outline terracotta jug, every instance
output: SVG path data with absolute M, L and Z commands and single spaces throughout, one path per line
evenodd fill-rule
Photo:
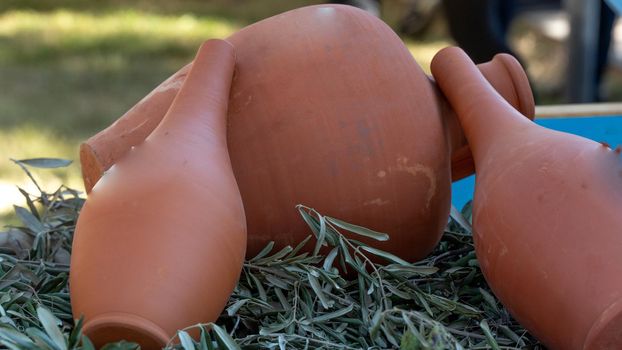
M 398 36 L 379 19 L 353 7 L 320 5 L 294 10 L 259 22 L 241 30 L 227 39 L 235 46 L 237 56 L 236 73 L 229 102 L 228 143 L 234 171 L 244 203 L 249 233 L 248 256 L 254 256 L 270 241 L 275 241 L 277 246 L 296 245 L 310 232 L 294 207 L 298 204 L 305 204 L 325 214 L 390 234 L 390 241 L 368 243 L 410 260 L 422 258 L 431 251 L 438 241 L 447 221 L 450 204 L 451 162 L 452 156 L 456 177 L 472 173 L 472 160 L 457 121 L 433 83 L 418 66 Z M 139 143 L 157 123 L 184 77 L 185 68 L 162 85 L 114 124 L 82 145 L 81 156 L 86 188 L 95 183 L 102 172 L 133 145 Z M 508 55 L 479 67 L 502 94 L 528 117 L 533 119 L 534 107 L 526 76 L 516 61 Z
M 599 143 L 573 135 L 546 129 L 524 118 L 500 97 L 481 75 L 467 56 L 459 48 L 448 48 L 438 53 L 432 63 L 432 72 L 443 92 L 455 109 L 473 152 L 476 170 L 476 187 L 473 205 L 474 235 L 478 259 L 487 280 L 495 293 L 520 323 L 551 349 L 622 349 L 622 176 L 622 165 L 619 152 Z
M 184 83 L 162 121 L 143 143 L 133 148 L 108 170 L 92 190 L 79 217 L 73 244 L 70 280 L 71 301 L 75 317 L 85 316 L 84 332 L 97 345 L 123 339 L 140 343 L 143 349 L 161 348 L 179 329 L 201 322 L 213 321 L 218 317 L 235 285 L 241 271 L 246 247 L 246 230 L 243 206 L 231 167 L 226 144 L 226 118 L 227 102 L 235 60 L 232 46 L 224 41 L 210 40 L 202 46 Z

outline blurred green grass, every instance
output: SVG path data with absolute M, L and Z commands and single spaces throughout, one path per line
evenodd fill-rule
M 163 79 L 189 61 L 200 42 L 208 38 L 228 36 L 236 28 L 224 19 L 187 15 L 176 17 L 149 14 L 126 10 L 98 15 L 70 10 L 60 10 L 52 12 L 12 11 L 0 15 L 0 38 L 3 48 L 0 52 L 0 73 L 6 83 L 0 96 L 1 128 L 27 124 L 50 128 L 59 133 L 72 138 L 85 136 L 103 127 L 130 107 Z
M 3 145 L 0 149 L 0 181 L 11 182 L 23 180 L 23 174 L 7 158 L 26 158 L 36 156 L 49 156 L 77 159 L 77 144 L 83 139 L 108 125 L 164 79 L 190 60 L 200 42 L 208 38 L 225 37 L 241 26 L 243 20 L 187 13 L 170 15 L 152 12 L 139 6 L 130 9 L 129 3 L 117 2 L 103 6 L 95 6 L 99 1 L 58 2 L 48 1 L 30 3 L 14 2 L 17 6 L 5 6 L 0 13 L 0 75 L 2 79 L 0 90 L 0 135 Z M 80 187 L 78 166 L 73 166 L 64 180 Z M 188 3 L 190 10 L 196 3 Z
M 21 198 L 12 184 L 25 185 L 26 179 L 21 170 L 11 162 L 8 158 L 55 157 L 71 159 L 75 161 L 66 171 L 43 172 L 38 180 L 53 187 L 62 181 L 73 188 L 82 188 L 80 177 L 77 150 L 80 142 L 110 124 L 167 77 L 191 60 L 198 46 L 206 39 L 225 37 L 245 25 L 290 9 L 319 2 L 320 1 L 280 0 L 253 1 L 247 0 L 182 1 L 76 0 L 4 0 L 0 5 L 0 145 L 0 213 L 12 208 L 8 205 Z M 447 43 L 439 40 L 426 43 L 407 44 L 425 70 L 434 53 Z

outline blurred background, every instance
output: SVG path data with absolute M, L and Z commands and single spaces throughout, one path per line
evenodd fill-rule
M 8 158 L 57 157 L 75 160 L 69 169 L 36 174 L 44 186 L 50 188 L 65 183 L 74 188 L 82 189 L 77 153 L 79 143 L 114 121 L 168 76 L 190 61 L 200 43 L 207 38 L 222 38 L 248 24 L 290 9 L 323 2 L 308 0 L 176 0 L 129 1 L 124 0 L 1 0 L 0 5 L 0 218 L 12 209 L 10 205 L 23 201 L 15 185 L 29 188 L 23 173 Z M 539 104 L 563 103 L 568 101 L 567 87 L 568 47 L 570 28 L 567 10 L 557 1 L 517 1 L 512 8 L 498 8 L 499 4 L 508 4 L 512 1 L 466 0 L 355 0 L 351 2 L 378 15 L 401 35 L 418 63 L 428 72 L 431 57 L 442 47 L 460 42 L 472 46 L 471 53 L 484 58 L 491 49 L 509 51 L 517 55 L 527 70 Z M 610 23 L 604 30 L 608 47 L 594 51 L 594 60 L 603 50 L 606 60 L 602 64 L 602 76 L 590 101 L 622 101 L 622 27 L 618 26 L 615 16 L 604 14 L 599 25 Z M 491 39 L 482 39 L 481 30 L 490 30 Z M 477 34 L 473 42 L 465 33 Z M 470 4 L 466 10 L 457 3 Z

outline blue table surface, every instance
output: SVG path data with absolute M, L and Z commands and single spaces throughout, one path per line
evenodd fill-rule
M 610 116 L 602 117 L 597 117 L 566 118 L 554 119 L 540 119 L 535 122 L 538 124 L 556 130 L 570 133 L 578 135 L 600 142 L 606 142 L 612 146 L 622 145 L 622 116 Z M 472 200 L 475 184 L 475 176 L 471 176 L 454 183 L 452 187 L 452 202 L 456 208 L 461 209 L 471 198 Z

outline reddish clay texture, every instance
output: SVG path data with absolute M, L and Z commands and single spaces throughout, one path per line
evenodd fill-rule
M 467 56 L 459 48 L 448 48 L 438 53 L 432 63 L 432 72 L 443 92 L 455 109 L 473 152 L 477 174 L 473 207 L 476 250 L 481 267 L 492 289 L 517 320 L 551 349 L 622 349 L 622 230 L 622 164 L 619 153 L 602 144 L 577 136 L 546 129 L 526 119 L 502 99 L 481 75 Z
M 73 244 L 70 281 L 72 307 L 75 317 L 85 316 L 84 332 L 98 346 L 123 339 L 140 343 L 143 349 L 161 348 L 177 330 L 197 323 L 214 321 L 222 310 L 239 277 L 246 248 L 246 229 L 243 205 L 232 170 L 226 143 L 226 112 L 235 59 L 232 45 L 220 40 L 211 40 L 202 46 L 188 75 L 162 121 L 150 135 L 116 162 L 94 186 L 79 217 Z
M 107 128 L 105 132 L 96 134 L 80 146 L 80 156 L 85 189 L 89 192 L 105 171 L 133 147 L 143 142 L 162 120 L 182 85 L 192 64 L 188 64 L 162 83 L 114 123 Z M 116 135 L 112 141 L 108 135 Z M 96 176 L 89 174 L 97 174 Z
M 367 242 L 410 260 L 422 258 L 431 251 L 439 239 L 447 220 L 450 204 L 451 156 L 456 164 L 455 177 L 468 175 L 472 170 L 472 160 L 457 121 L 433 83 L 416 64 L 408 50 L 391 29 L 378 19 L 354 7 L 321 5 L 298 9 L 265 20 L 243 29 L 227 39 L 235 46 L 237 56 L 236 73 L 229 102 L 228 143 L 234 171 L 245 207 L 249 236 L 248 255 L 253 256 L 272 240 L 279 246 L 296 245 L 310 232 L 294 207 L 298 204 L 304 204 L 332 216 L 390 234 L 389 242 Z M 85 184 L 94 183 L 102 172 L 124 153 L 122 147 L 140 143 L 140 139 L 164 112 L 163 105 L 172 98 L 173 85 L 165 83 L 162 93 L 153 93 L 140 104 L 156 107 L 136 107 L 115 124 L 124 126 L 105 130 L 83 145 L 81 154 Z M 510 102 L 532 119 L 534 108 L 526 77 L 513 58 L 504 56 L 481 67 L 482 71 Z

